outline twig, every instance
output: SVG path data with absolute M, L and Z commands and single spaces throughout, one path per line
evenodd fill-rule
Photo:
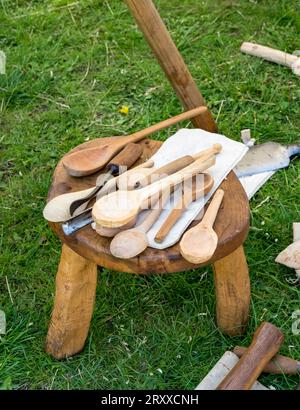
M 53 103 L 64 108 L 70 109 L 70 106 L 69 105 L 57 102 L 54 100 L 50 98 L 39 95 L 37 97 Z
M 107 7 L 111 13 L 113 16 L 114 14 L 114 13 L 109 4 L 107 0 L 105 0 L 105 5 L 106 3 Z
M 14 16 L 15 19 L 26 17 L 36 16 L 41 14 L 48 13 L 46 12 L 50 13 L 50 12 L 62 9 L 73 7 L 79 4 L 81 2 L 77 1 L 69 4 L 57 7 L 47 8 L 49 9 L 33 12 L 34 13 L 25 14 L 17 16 Z
M 224 101 L 226 100 L 221 100 L 221 102 L 218 112 L 216 119 L 216 122 L 218 122 L 218 119 L 220 115 L 222 108 L 224 104 Z
M 107 41 L 105 41 L 106 55 L 106 66 L 110 65 L 109 64 L 109 52 L 108 48 Z
M 264 105 L 276 105 L 275 103 L 271 103 L 265 102 L 254 100 L 253 99 L 243 98 L 244 101 L 252 102 L 252 103 Z
M 14 303 L 11 292 L 10 287 L 7 276 L 5 274 L 5 278 L 8 291 L 10 299 L 12 304 L 14 304 Z
M 89 72 L 90 68 L 90 62 L 88 62 L 87 68 L 85 73 L 83 77 L 80 81 L 81 84 L 86 78 Z
M 265 202 L 269 201 L 270 197 L 271 196 L 267 196 L 264 200 L 259 203 L 253 210 L 253 212 L 255 211 L 262 206 Z

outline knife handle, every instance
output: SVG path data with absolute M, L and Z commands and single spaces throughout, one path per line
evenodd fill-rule
M 113 176 L 117 175 L 119 172 L 119 168 L 122 167 L 130 168 L 138 159 L 141 155 L 142 153 L 142 149 L 141 145 L 134 143 L 128 143 L 108 164 L 106 168 L 107 168 L 108 172 L 109 170 Z

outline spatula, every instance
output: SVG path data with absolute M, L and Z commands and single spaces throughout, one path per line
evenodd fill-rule
M 137 132 L 128 136 L 123 137 L 100 147 L 90 148 L 76 152 L 67 156 L 63 161 L 63 164 L 70 176 L 80 177 L 92 174 L 103 168 L 112 157 L 116 154 L 127 144 L 131 142 L 136 142 L 160 130 L 168 127 L 181 121 L 192 118 L 206 111 L 208 109 L 202 106 L 186 112 L 161 122 L 143 130 Z
M 216 249 L 218 242 L 218 237 L 213 229 L 213 225 L 215 220 L 225 192 L 221 189 L 218 189 L 214 195 L 212 200 L 201 222 L 194 227 L 188 230 L 183 236 L 180 242 L 180 251 L 182 256 L 188 261 L 195 264 L 204 263 L 212 257 Z
M 180 183 L 185 179 L 205 170 L 215 164 L 215 156 L 212 155 L 206 158 L 201 158 L 190 165 L 174 174 L 152 184 L 138 190 L 132 191 L 119 191 L 111 193 L 104 198 L 100 198 L 95 204 L 92 212 L 95 222 L 105 227 L 119 227 L 123 226 L 136 215 L 139 211 L 147 202 L 149 198 L 168 188 Z
M 193 178 L 192 185 L 191 187 L 190 184 L 185 184 L 184 189 L 181 196 L 168 216 L 162 225 L 154 238 L 156 242 L 161 243 L 165 238 L 178 220 L 184 211 L 190 204 L 192 202 L 207 194 L 211 189 L 214 183 L 213 178 L 208 173 L 204 173 L 199 176 L 203 179 L 199 179 L 197 174 L 198 179 Z

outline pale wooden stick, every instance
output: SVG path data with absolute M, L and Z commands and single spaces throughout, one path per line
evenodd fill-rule
M 239 359 L 237 355 L 230 351 L 226 351 L 222 357 L 198 385 L 195 390 L 215 390 L 217 387 L 230 371 L 239 361 Z M 269 390 L 264 386 L 260 382 L 256 381 L 252 386 L 251 390 Z
M 282 51 L 261 45 L 248 42 L 244 42 L 242 45 L 240 50 L 244 53 L 258 57 L 260 57 L 268 61 L 272 62 L 289 67 L 297 76 L 300 76 L 300 59 L 298 56 L 286 53 Z

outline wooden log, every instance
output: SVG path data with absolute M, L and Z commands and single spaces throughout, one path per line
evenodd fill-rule
M 280 355 L 276 355 L 269 363 L 267 363 L 263 370 L 264 373 L 281 374 L 288 374 L 292 375 L 300 373 L 300 362 L 285 356 Z M 243 356 L 247 349 L 246 347 L 236 346 L 233 351 L 239 358 Z
M 231 351 L 226 351 L 222 357 L 198 385 L 195 390 L 215 390 L 217 387 L 223 380 L 231 370 L 239 361 L 239 357 Z M 252 390 L 267 390 L 269 389 L 256 380 L 251 389 Z
M 242 357 L 232 370 L 227 375 L 219 385 L 216 390 L 249 390 L 261 373 L 266 365 L 278 351 L 284 339 L 284 336 L 278 328 L 270 323 L 263 322 L 256 331 L 251 344 Z
M 45 346 L 46 352 L 58 359 L 61 359 L 75 354 L 82 350 L 87 336 L 93 311 L 97 279 L 97 265 L 78 255 L 66 245 L 63 245 L 61 258 L 56 278 L 56 290 L 54 307 Z
M 214 263 L 214 276 L 216 296 L 216 306 L 217 322 L 220 329 L 225 333 L 232 335 L 242 334 L 245 330 L 248 322 L 250 299 L 250 281 L 247 263 L 243 248 L 242 245 L 232 253 Z
M 296 75 L 300 76 L 300 59 L 298 56 L 286 53 L 282 51 L 268 47 L 253 43 L 248 42 L 244 42 L 241 47 L 241 51 L 247 54 L 265 59 L 265 60 L 289 67 L 292 71 Z
M 197 87 L 184 61 L 171 37 L 158 12 L 151 0 L 125 0 L 126 3 L 147 41 L 159 63 L 185 108 L 191 109 L 199 106 L 206 105 L 205 101 Z M 209 111 L 207 111 L 191 120 L 196 127 L 209 131 L 214 132 L 218 131 L 216 125 Z

